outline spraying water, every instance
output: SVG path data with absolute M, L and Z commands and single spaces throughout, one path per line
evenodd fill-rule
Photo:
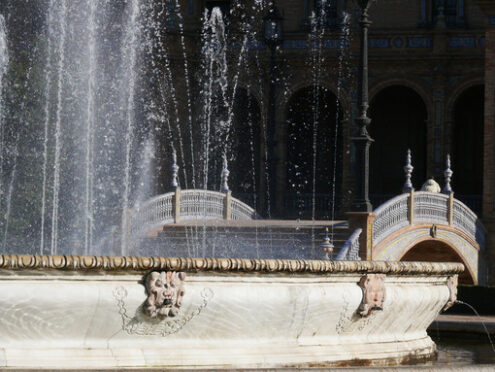
M 1 174 L 3 174 L 3 163 L 4 141 L 4 118 L 5 114 L 4 112 L 5 108 L 4 97 L 4 81 L 5 75 L 7 71 L 9 62 L 9 58 L 7 40 L 7 31 L 4 18 L 0 13 L 0 194 L 3 189 L 3 184 Z

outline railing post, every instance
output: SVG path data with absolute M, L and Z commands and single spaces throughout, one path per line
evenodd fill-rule
M 231 218 L 231 192 L 230 190 L 225 193 L 224 200 L 223 214 L 224 220 L 230 220 Z
M 447 216 L 449 226 L 452 226 L 453 224 L 454 203 L 454 193 L 452 192 L 451 191 L 448 195 L 448 197 Z
M 174 197 L 173 200 L 173 211 L 174 223 L 176 223 L 180 222 L 180 187 L 176 187 L 174 191 L 175 191 Z
M 414 189 L 410 189 L 409 191 L 408 202 L 408 218 L 410 225 L 413 225 L 414 223 Z

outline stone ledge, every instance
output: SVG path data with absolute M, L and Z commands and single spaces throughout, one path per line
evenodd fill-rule
M 285 260 L 257 259 L 213 258 L 198 258 L 132 257 L 85 256 L 13 255 L 0 255 L 0 270 L 13 270 L 17 271 L 34 270 L 94 271 L 113 272 L 119 271 L 132 272 L 143 272 L 153 270 L 162 270 L 185 271 L 255 272 L 322 273 L 382 273 L 396 275 L 427 274 L 446 275 L 458 274 L 464 271 L 464 265 L 457 263 L 411 262 L 359 261 Z

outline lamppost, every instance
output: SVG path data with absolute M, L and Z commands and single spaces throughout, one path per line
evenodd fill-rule
M 282 42 L 283 32 L 282 28 L 283 18 L 280 14 L 274 2 L 273 3 L 264 19 L 264 37 L 266 45 L 270 48 L 270 66 L 269 77 L 270 81 L 269 88 L 269 98 L 267 128 L 267 157 L 269 176 L 269 200 L 265 203 L 267 215 L 273 214 L 276 179 L 276 165 L 277 159 L 275 155 L 275 148 L 277 143 L 275 139 L 275 92 L 276 86 L 275 79 L 276 57 L 276 49 Z
M 358 93 L 358 103 L 359 115 L 355 120 L 357 130 L 351 139 L 354 145 L 355 151 L 355 193 L 351 208 L 352 212 L 372 212 L 372 207 L 369 198 L 369 148 L 373 140 L 368 133 L 367 128 L 372 120 L 367 116 L 368 106 L 368 30 L 371 23 L 369 19 L 368 11 L 371 4 L 375 0 L 356 0 L 361 10 L 361 14 L 359 22 L 361 33 Z

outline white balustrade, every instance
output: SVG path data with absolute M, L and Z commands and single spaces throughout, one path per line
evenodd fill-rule
M 362 232 L 362 228 L 357 228 L 351 235 L 344 244 L 338 255 L 336 259 L 346 261 L 360 261 L 361 259 L 359 256 L 359 239 Z
M 402 194 L 395 197 L 382 205 L 374 211 L 375 215 L 375 218 L 373 222 L 373 244 L 376 244 L 392 233 L 406 226 L 410 223 L 408 217 L 408 200 L 409 194 Z
M 374 211 L 375 217 L 373 223 L 373 245 L 375 246 L 379 243 L 386 237 L 393 233 L 410 224 L 421 223 L 429 223 L 443 225 L 451 225 L 465 233 L 478 243 L 482 249 L 485 245 L 485 230 L 475 213 L 464 204 L 457 199 L 453 199 L 452 211 L 450 209 L 449 195 L 431 192 L 419 191 L 420 192 L 406 193 L 402 194 L 390 200 L 382 205 Z M 449 221 L 449 213 L 452 213 L 452 221 Z M 409 198 L 413 195 L 414 200 L 410 203 Z M 413 211 L 408 210 L 412 204 Z
M 173 222 L 177 220 L 184 221 L 198 219 L 224 219 L 226 215 L 225 211 L 227 194 L 213 191 L 191 189 L 193 190 L 179 190 L 177 195 L 181 197 L 178 200 L 178 216 L 175 216 L 174 210 L 175 198 L 175 192 L 171 192 L 154 197 L 135 209 L 130 211 L 129 235 L 129 239 L 133 240 L 143 235 L 157 227 Z M 246 204 L 234 198 L 229 197 L 230 203 L 230 219 L 237 220 L 241 220 L 254 219 L 258 217 L 257 213 L 250 207 Z
M 449 196 L 444 194 L 421 191 L 414 193 L 414 223 L 432 223 L 448 225 L 449 223 L 448 219 L 449 207 L 448 205 L 449 201 Z

